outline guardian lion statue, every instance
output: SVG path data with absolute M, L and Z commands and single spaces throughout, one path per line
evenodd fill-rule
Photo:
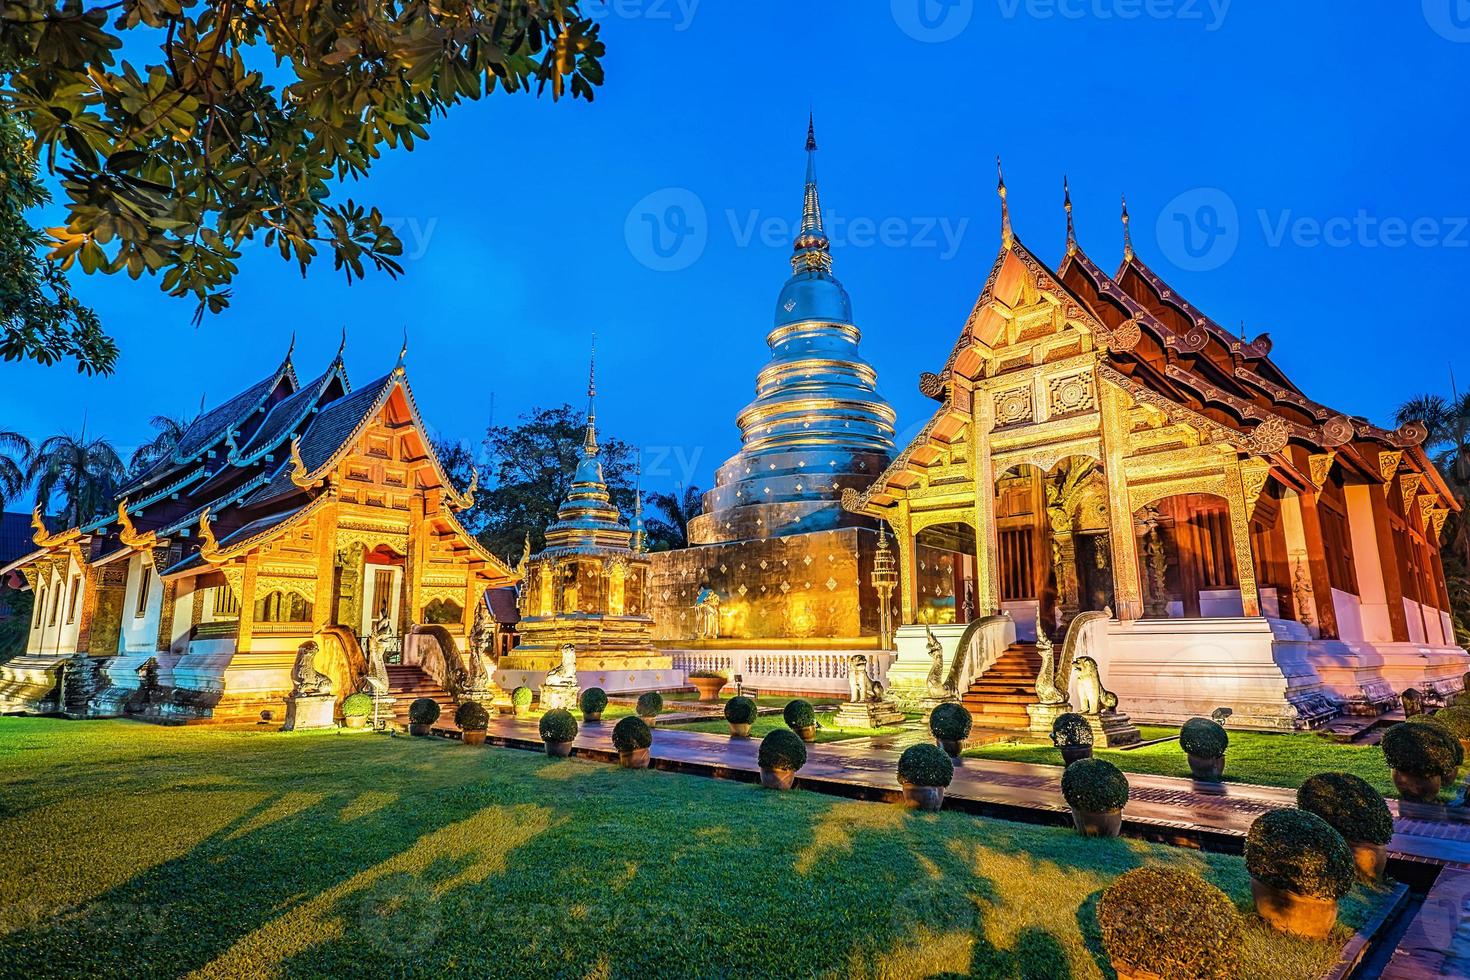
M 868 671 L 868 657 L 864 654 L 854 654 L 849 657 L 849 702 L 857 704 L 869 702 L 880 702 L 884 701 L 885 691 L 883 685 L 870 677 Z
M 1080 656 L 1074 661 L 1073 671 L 1076 676 L 1076 687 L 1078 699 L 1078 711 L 1083 714 L 1096 714 L 1116 711 L 1118 702 L 1116 695 L 1106 690 L 1102 685 L 1097 663 L 1092 657 Z
M 292 672 L 293 686 L 292 697 L 311 697 L 331 694 L 333 686 L 330 677 L 317 670 L 315 661 L 320 649 L 318 643 L 313 640 L 300 644 Z
M 561 663 L 548 671 L 540 689 L 540 706 L 542 710 L 550 710 L 556 708 L 564 708 L 570 710 L 576 707 L 579 692 L 577 674 L 575 647 L 569 643 L 560 647 Z

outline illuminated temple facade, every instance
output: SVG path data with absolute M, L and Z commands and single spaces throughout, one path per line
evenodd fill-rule
M 59 671 L 79 652 L 99 664 L 97 692 L 90 705 L 68 704 L 69 710 L 213 720 L 281 718 L 302 644 L 316 642 L 315 669 L 329 678 L 336 701 L 364 686 L 369 647 L 382 655 L 395 682 L 441 690 L 464 678 L 463 654 L 487 589 L 513 585 L 515 574 L 468 535 L 455 514 L 472 503 L 473 487 L 457 490 L 446 475 L 420 419 L 402 362 L 364 386 L 351 386 L 340 353 L 322 374 L 302 384 L 289 354 L 266 378 L 190 423 L 174 450 L 121 489 L 114 511 L 84 526 L 49 531 L 37 513 L 33 552 L 12 565 L 35 593 L 34 617 L 25 651 L 0 668 L 0 702 L 9 710 L 53 707 Z M 433 626 L 433 651 L 419 626 Z
M 777 297 L 773 328 L 766 337 L 771 359 L 757 376 L 754 400 L 737 415 L 742 448 L 719 468 L 699 514 L 688 525 L 689 548 L 651 555 L 650 601 L 660 645 L 674 650 L 801 649 L 873 649 L 878 639 L 878 601 L 870 581 L 879 534 L 874 519 L 841 509 L 842 492 L 866 487 L 893 457 L 895 413 L 878 391 L 876 370 L 862 358 L 848 293 L 834 274 L 818 196 L 815 134 L 809 126 L 802 220 L 791 260 L 792 273 Z M 681 663 L 742 670 L 727 654 L 680 658 Z
M 1275 364 L 1266 335 L 1249 340 L 1224 330 L 1161 279 L 1133 250 L 1126 228 L 1123 261 L 1109 276 L 1077 245 L 1068 196 L 1065 258 L 1053 271 L 1013 234 L 1002 182 L 1003 246 L 942 368 L 919 383 L 936 408 L 921 430 L 868 487 L 844 492 L 844 507 L 892 526 L 899 556 L 901 621 L 894 681 L 920 676 L 930 666 L 925 647 L 931 630 L 952 658 L 968 620 L 1004 612 L 1016 622 L 1015 656 L 1034 661 L 1039 631 L 1059 649 L 1079 613 L 1100 612 L 1088 653 L 1098 661 L 1104 685 L 1135 720 L 1173 722 L 1229 706 L 1234 726 L 1285 729 L 1314 726 L 1342 712 L 1378 713 L 1410 686 L 1443 694 L 1460 688 L 1468 656 L 1455 642 L 1439 548 L 1439 529 L 1457 503 L 1421 447 L 1426 432 L 1417 423 L 1388 431 L 1309 398 Z M 981 724 L 1017 716 L 1000 686 L 986 691 L 984 675 L 975 677 L 965 701 Z M 935 598 L 935 551 L 958 592 L 976 596 L 972 612 Z M 1034 700 L 1034 694 L 1011 689 L 1010 699 Z

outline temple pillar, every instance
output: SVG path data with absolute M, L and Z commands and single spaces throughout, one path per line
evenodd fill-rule
M 173 632 L 178 585 L 177 580 L 163 580 L 162 596 L 155 648 L 156 652 L 167 652 L 171 650 L 173 641 Z
M 327 504 L 315 517 L 315 533 L 317 565 L 316 576 L 316 591 L 312 614 L 313 632 L 318 635 L 326 626 L 331 625 L 336 597 L 335 564 L 337 551 L 336 546 L 339 504 L 333 502 Z M 358 625 L 354 623 L 350 627 L 355 634 Z
M 82 585 L 82 602 L 79 618 L 76 648 L 79 652 L 91 652 L 91 633 L 92 621 L 97 609 L 99 577 L 90 565 L 83 565 L 81 572 L 83 578 Z
M 1404 617 L 1401 594 L 1391 603 L 1386 580 L 1387 572 L 1380 550 L 1382 542 L 1379 535 L 1375 499 L 1382 505 L 1384 497 L 1368 484 L 1347 484 L 1344 490 L 1355 572 L 1358 585 L 1364 641 L 1373 642 L 1392 642 L 1401 631 L 1394 624 L 1393 614 L 1396 610 L 1401 625 Z M 1396 592 L 1398 585 L 1395 567 L 1394 586 Z M 1392 547 L 1390 531 L 1388 546 Z M 1402 637 L 1407 638 L 1406 628 Z
M 467 563 L 466 572 L 466 582 L 462 607 L 462 624 L 463 634 L 467 639 L 471 637 L 478 606 L 482 600 L 483 591 L 478 581 L 478 574 L 485 566 L 485 562 L 478 560 L 472 560 Z
M 1317 497 L 1315 493 L 1296 496 L 1301 533 L 1304 544 L 1306 564 L 1310 578 L 1319 632 L 1323 638 L 1338 638 L 1338 629 L 1330 576 L 1325 557 L 1325 549 L 1317 507 Z
M 917 599 L 917 579 L 916 541 L 912 529 L 908 501 L 903 499 L 899 506 L 899 513 L 890 519 L 899 553 L 900 583 L 900 612 L 902 625 L 915 623 Z
M 410 625 L 416 622 L 420 614 L 420 589 L 428 553 L 427 538 L 428 527 L 425 517 L 425 496 L 417 493 L 410 501 L 407 551 L 401 595 L 404 599 L 400 613 L 399 629 L 406 634 Z
M 244 557 L 239 601 L 240 605 L 236 649 L 238 653 L 250 653 L 253 636 L 255 596 L 259 556 L 258 552 L 252 551 Z
M 995 478 L 990 447 L 990 432 L 992 428 L 991 408 L 992 398 L 983 395 L 972 399 L 973 408 L 970 445 L 972 454 L 975 521 L 976 565 L 975 569 L 977 618 L 997 614 L 1001 609 L 998 533 L 995 514 Z
M 1241 465 L 1227 468 L 1225 476 L 1225 489 L 1231 528 L 1232 545 L 1242 600 L 1243 616 L 1256 617 L 1261 615 L 1258 589 L 1253 555 L 1250 545 L 1250 519 L 1255 497 L 1247 500 Z
M 1115 612 L 1120 621 L 1132 621 L 1142 617 L 1141 581 L 1132 509 L 1130 503 L 1125 464 L 1127 449 L 1126 413 L 1130 398 L 1113 384 L 1100 384 L 1102 398 L 1103 428 L 1103 466 L 1107 483 L 1109 531 Z

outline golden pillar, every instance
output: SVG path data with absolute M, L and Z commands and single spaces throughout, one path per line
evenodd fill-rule
M 1105 421 L 1103 436 L 1103 466 L 1107 485 L 1112 572 L 1117 616 L 1122 621 L 1138 620 L 1142 615 L 1141 582 L 1133 515 L 1130 503 L 1125 463 L 1128 437 L 1127 412 L 1132 400 L 1114 384 L 1104 383 L 1100 386 L 1103 402 L 1102 414 Z

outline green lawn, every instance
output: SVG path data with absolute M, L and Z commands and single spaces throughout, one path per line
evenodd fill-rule
M 0 823 L 8 869 L 0 879 L 0 976 L 530 976 L 539 977 L 736 976 L 906 977 L 951 972 L 1003 977 L 1099 977 L 1107 974 L 1093 914 L 1100 891 L 1120 871 L 1150 862 L 1198 869 L 1248 909 L 1248 882 L 1241 859 L 1127 840 L 1093 841 L 1063 830 L 837 799 L 809 792 L 773 793 L 748 784 L 465 745 L 454 741 L 356 734 L 153 727 L 127 722 L 2 718 L 0 722 Z M 1242 976 L 1293 978 L 1317 975 L 1339 945 L 1290 939 L 1249 918 Z M 1374 895 L 1359 891 L 1343 904 L 1344 919 L 1361 922 Z
M 1287 734 L 1230 731 L 1224 776 L 1225 781 L 1295 788 L 1312 775 L 1326 771 L 1347 771 L 1363 778 L 1388 797 L 1398 797 L 1380 747 L 1337 743 L 1324 736 L 1309 733 Z M 1139 726 L 1145 740 L 1169 736 L 1172 740 L 1129 750 L 1094 749 L 1094 756 L 1108 759 L 1124 771 L 1191 778 L 1187 760 L 1177 741 L 1177 727 Z M 967 756 L 1061 766 L 1060 752 L 1048 745 L 997 744 L 964 750 Z M 1446 799 L 1458 790 L 1446 788 Z

